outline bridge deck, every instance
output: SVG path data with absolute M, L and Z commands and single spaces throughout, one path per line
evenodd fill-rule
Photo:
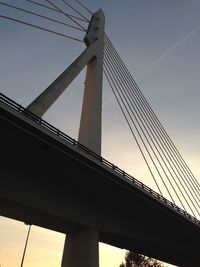
M 25 110 L 16 103 L 1 95 L 0 110 L 1 138 L 1 176 L 0 199 L 0 215 L 23 221 L 67 234 L 85 228 L 94 228 L 99 229 L 100 241 L 115 246 L 135 251 L 180 266 L 198 267 L 200 260 L 199 250 L 200 232 L 200 222 L 155 192 L 104 159 L 96 155 L 47 123 L 31 114 L 27 114 Z

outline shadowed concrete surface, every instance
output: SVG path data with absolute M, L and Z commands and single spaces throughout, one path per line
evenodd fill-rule
M 21 114 L 0 103 L 0 118 L 1 136 L 0 140 L 1 158 L 0 215 L 27 222 L 46 228 L 68 234 L 88 229 L 97 229 L 99 233 L 99 241 L 118 247 L 138 252 L 178 266 L 199 267 L 200 259 L 199 249 L 200 233 L 200 228 L 198 224 L 186 218 L 174 210 L 113 171 L 71 145 L 66 143 L 58 137 Z

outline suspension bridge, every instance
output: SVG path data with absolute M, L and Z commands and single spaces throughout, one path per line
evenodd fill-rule
M 28 6 L 17 6 L 6 1 L 0 2 L 1 6 L 8 10 L 13 10 L 69 27 L 85 35 L 80 39 L 31 22 L 19 17 L 12 17 L 6 13 L 0 14 L 0 18 L 24 25 L 78 42 L 85 42 L 86 48 L 63 73 L 26 107 L 23 107 L 2 93 L 0 95 L 1 147 L 2 155 L 1 166 L 0 215 L 61 232 L 67 235 L 63 251 L 62 266 L 98 266 L 98 241 L 137 252 L 178 266 L 197 267 L 200 261 L 198 247 L 200 234 L 199 219 L 199 183 L 179 152 L 139 88 L 105 31 L 105 16 L 103 10 L 92 12 L 78 0 L 73 0 L 91 15 L 89 19 L 78 9 L 67 1 L 61 1 L 62 5 L 48 0 L 40 2 L 26 0 Z M 107 80 L 152 178 L 157 188 L 157 192 L 153 190 L 109 161 L 102 157 L 101 152 L 102 83 L 104 75 Z M 85 67 L 87 68 L 78 141 L 74 139 L 47 122 L 42 117 L 58 98 Z M 56 14 L 55 18 L 46 15 L 41 10 L 47 10 Z M 57 18 L 57 14 L 69 20 L 72 24 Z M 76 16 L 66 12 L 64 7 L 75 12 Z M 31 6 L 37 6 L 37 12 L 33 10 Z

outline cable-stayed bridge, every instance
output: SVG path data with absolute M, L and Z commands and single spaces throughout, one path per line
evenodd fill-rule
M 26 109 L 1 93 L 1 124 L 2 156 L 1 215 L 20 220 L 65 233 L 71 237 L 66 239 L 63 256 L 62 266 L 98 265 L 98 242 L 101 241 L 115 246 L 132 250 L 181 266 L 198 266 L 199 258 L 198 251 L 199 231 L 199 184 L 148 103 L 108 37 L 104 32 L 104 15 L 102 9 L 92 14 L 87 31 L 75 18 L 63 11 L 61 7 L 51 1 L 46 1 L 49 5 L 39 4 L 40 8 L 48 8 L 69 18 L 81 31 L 86 32 L 84 39 L 86 48 L 79 57 L 43 92 Z M 158 189 L 159 194 L 105 159 L 101 157 L 101 125 L 102 83 L 103 71 L 107 79 L 152 177 Z M 78 142 L 46 122 L 41 118 L 48 109 L 82 70 L 87 65 L 84 97 Z M 1 15 L 3 19 L 10 20 L 78 41 L 82 40 L 6 15 Z M 41 14 L 19 7 L 14 6 L 4 1 L 1 5 L 37 16 Z M 27 1 L 34 5 L 39 5 L 34 1 Z M 159 185 L 159 178 L 163 184 L 162 189 Z M 68 6 L 68 1 L 62 1 Z M 166 193 L 170 201 L 165 197 Z

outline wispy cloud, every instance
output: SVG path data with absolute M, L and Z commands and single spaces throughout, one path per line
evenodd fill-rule
M 192 35 L 199 31 L 200 29 L 200 25 L 199 25 L 193 29 L 193 30 L 186 34 L 180 39 L 176 42 L 162 54 L 150 64 L 143 69 L 138 73 L 136 74 L 135 78 L 138 78 L 142 76 L 145 72 L 149 71 L 152 67 L 158 63 L 165 57 L 169 54 L 180 45 L 187 39 Z

